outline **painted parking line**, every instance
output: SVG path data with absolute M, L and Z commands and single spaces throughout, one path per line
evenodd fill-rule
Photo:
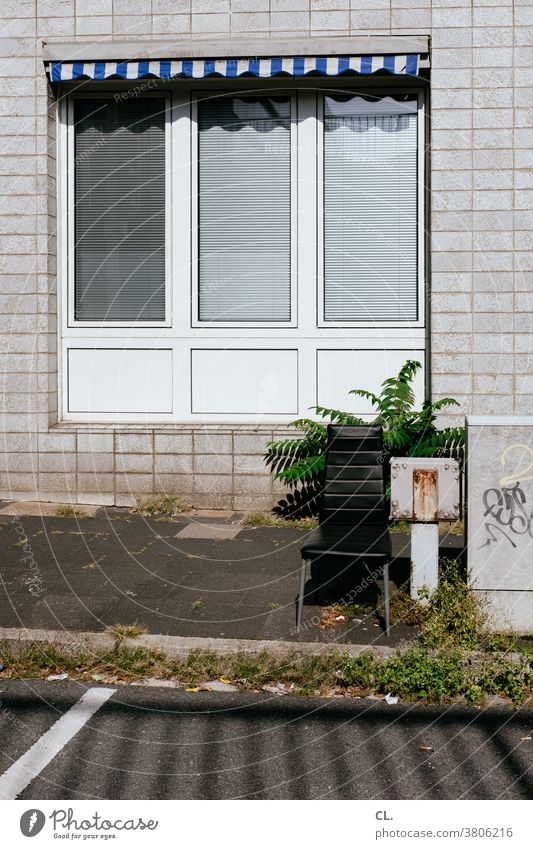
M 0 799 L 11 800 L 15 799 L 28 785 L 56 756 L 87 722 L 98 709 L 115 693 L 117 689 L 101 688 L 92 688 L 85 693 L 79 701 L 75 704 L 0 777 Z

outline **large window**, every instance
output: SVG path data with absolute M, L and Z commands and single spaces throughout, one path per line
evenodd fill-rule
M 320 90 L 321 80 L 279 79 L 275 85 L 259 80 L 146 82 L 146 90 L 92 86 L 59 99 L 59 232 L 61 292 L 61 389 L 65 419 L 82 422 L 282 423 L 304 416 L 317 405 L 370 416 L 372 404 L 347 393 L 361 384 L 374 391 L 409 358 L 423 361 L 426 343 L 424 297 L 424 126 L 422 94 L 386 89 L 387 78 L 374 79 L 368 93 L 360 93 L 364 80 L 347 77 Z M 424 384 L 421 377 L 416 399 L 424 400 Z
M 261 97 L 228 96 L 203 99 L 198 106 L 198 314 L 200 322 L 289 322 L 291 318 L 291 101 L 289 97 Z
M 323 183 L 324 223 L 324 321 L 344 324 L 348 322 L 396 322 L 416 321 L 418 315 L 417 100 L 403 102 L 388 98 L 371 101 L 362 97 L 329 97 L 324 97 L 323 134 L 324 160 Z
M 74 100 L 75 169 L 74 174 L 74 237 L 75 241 L 74 320 L 84 322 L 114 322 L 161 321 L 165 320 L 165 101 L 162 97 L 130 100 L 85 97 Z

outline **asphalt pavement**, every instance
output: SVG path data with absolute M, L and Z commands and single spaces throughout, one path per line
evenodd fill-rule
M 295 631 L 295 608 L 300 562 L 300 548 L 307 535 L 295 529 L 271 527 L 246 528 L 240 522 L 238 516 L 225 519 L 178 516 L 166 522 L 126 511 L 107 507 L 86 520 L 53 516 L 0 515 L 0 624 L 5 628 L 101 631 L 118 623 L 127 624 L 137 623 L 153 634 L 205 637 L 324 642 L 329 640 L 361 644 L 392 645 L 413 635 L 407 626 L 393 626 L 390 640 L 384 637 L 382 625 L 373 614 L 326 630 L 319 627 L 320 609 L 308 597 L 304 612 L 308 626 L 299 636 Z M 395 556 L 390 573 L 399 585 L 408 575 L 408 537 L 397 535 L 392 537 Z M 358 585 L 358 580 L 346 572 L 346 588 Z
M 22 799 L 529 799 L 533 798 L 533 710 L 479 709 L 454 706 L 389 705 L 366 699 L 301 699 L 260 694 L 224 693 L 189 693 L 173 689 L 124 686 L 104 695 L 106 700 L 54 755 L 50 749 L 47 763 L 17 796 Z M 25 768 L 30 769 L 44 734 L 59 727 L 55 724 L 92 688 L 75 682 L 26 681 L 0 682 L 0 789 L 4 775 L 26 753 Z

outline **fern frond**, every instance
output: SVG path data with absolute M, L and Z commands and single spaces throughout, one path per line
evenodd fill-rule
M 285 482 L 290 486 L 294 486 L 299 483 L 309 483 L 321 476 L 324 470 L 325 464 L 325 454 L 299 459 L 274 475 L 275 479 Z
M 431 403 L 426 401 L 419 410 L 414 409 L 415 402 L 413 380 L 422 365 L 416 360 L 407 360 L 396 376 L 383 381 L 380 397 L 364 389 L 354 389 L 349 393 L 370 401 L 376 409 L 374 423 L 382 425 L 385 452 L 406 456 L 451 456 L 460 460 L 464 450 L 464 428 L 452 427 L 439 430 L 434 423 L 440 409 L 459 403 L 451 398 L 443 398 Z M 264 459 L 276 479 L 284 482 L 290 490 L 285 499 L 280 501 L 274 511 L 280 515 L 293 517 L 316 514 L 324 477 L 328 422 L 343 425 L 364 425 L 364 420 L 350 413 L 321 406 L 311 408 L 322 421 L 306 418 L 297 419 L 292 425 L 300 434 L 294 437 L 268 443 Z
M 373 393 L 369 391 L 361 389 L 353 389 L 349 391 L 349 394 L 355 395 L 366 399 L 370 400 L 374 406 L 380 407 L 380 399 Z
M 366 423 L 359 417 L 349 413 L 319 406 L 315 406 L 310 409 L 314 410 L 318 416 L 319 415 L 333 423 L 341 425 L 358 426 Z

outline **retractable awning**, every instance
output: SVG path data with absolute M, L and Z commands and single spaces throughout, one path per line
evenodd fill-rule
M 152 78 L 165 80 L 178 79 L 203 79 L 211 77 L 234 79 L 245 76 L 268 78 L 279 76 L 300 77 L 317 75 L 330 77 L 354 74 L 366 75 L 383 72 L 395 75 L 417 76 L 421 67 L 428 67 L 428 38 L 423 36 L 407 38 L 373 37 L 319 39 L 315 38 L 245 42 L 238 40 L 225 42 L 223 48 L 220 42 L 144 42 L 52 43 L 44 45 L 44 59 L 51 83 L 86 79 L 98 81 Z
M 380 56 L 283 57 L 206 60 L 168 60 L 73 62 L 52 62 L 49 66 L 50 82 L 58 82 L 83 79 L 102 80 L 112 79 L 135 80 L 150 77 L 163 80 L 178 79 L 201 79 L 209 77 L 237 78 L 246 75 L 263 78 L 269 78 L 281 75 L 299 77 L 315 74 L 326 76 L 338 76 L 349 73 L 370 74 L 380 71 L 386 71 L 392 74 L 418 75 L 419 58 L 417 54 L 393 55 Z

